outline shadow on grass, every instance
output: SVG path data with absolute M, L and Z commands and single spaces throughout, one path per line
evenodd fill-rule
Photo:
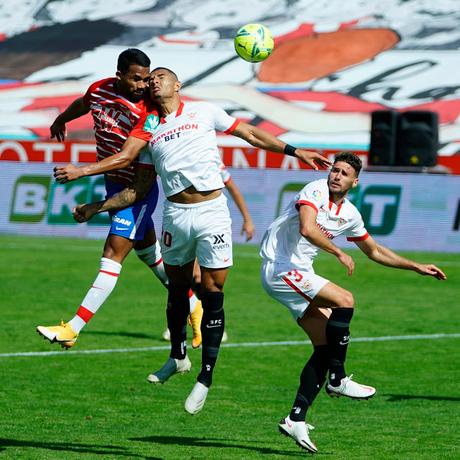
M 385 394 L 388 402 L 396 402 L 410 400 L 420 400 L 437 401 L 441 401 L 460 402 L 460 397 L 442 396 L 415 395 L 393 394 Z
M 161 444 L 166 445 L 173 445 L 195 447 L 208 447 L 236 449 L 243 449 L 263 454 L 272 454 L 286 456 L 298 456 L 305 457 L 305 451 L 293 452 L 265 447 L 253 446 L 248 445 L 249 441 L 240 441 L 240 444 L 236 444 L 237 440 L 227 440 L 215 438 L 202 438 L 179 436 L 146 436 L 148 437 L 136 438 L 130 438 L 131 441 L 137 441 Z M 242 444 L 242 442 L 246 443 L 248 444 Z
M 101 446 L 87 444 L 56 442 L 48 442 L 25 440 L 20 440 L 0 438 L 0 451 L 4 451 L 8 448 L 14 447 L 25 448 L 35 448 L 52 450 L 57 451 L 70 452 L 86 454 L 109 455 L 130 458 L 140 458 L 152 460 L 162 460 L 156 457 L 148 457 L 127 451 L 125 447 L 105 445 Z
M 121 331 L 97 331 L 91 330 L 89 331 L 84 331 L 85 336 L 86 335 L 112 336 L 114 336 L 143 339 L 154 340 L 161 340 L 161 334 L 160 332 L 156 335 L 141 333 Z

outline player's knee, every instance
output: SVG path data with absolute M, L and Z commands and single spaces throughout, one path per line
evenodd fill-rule
M 351 292 L 345 290 L 341 295 L 340 306 L 344 308 L 353 308 L 355 303 L 353 295 Z

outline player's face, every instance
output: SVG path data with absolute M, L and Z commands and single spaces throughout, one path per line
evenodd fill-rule
M 174 96 L 174 94 L 178 92 L 180 88 L 180 84 L 177 80 L 173 74 L 164 69 L 159 69 L 150 73 L 150 86 L 149 84 L 150 95 L 153 100 L 160 100 L 170 98 Z
M 143 98 L 147 90 L 150 78 L 150 69 L 147 67 L 143 67 L 132 63 L 126 73 L 122 73 L 118 70 L 116 75 L 118 80 L 118 88 L 121 94 L 129 100 L 133 102 L 137 102 Z
M 355 187 L 358 183 L 358 178 L 355 170 L 352 166 L 345 162 L 339 161 L 334 163 L 328 177 L 328 185 L 330 193 L 344 194 L 348 192 L 351 188 Z

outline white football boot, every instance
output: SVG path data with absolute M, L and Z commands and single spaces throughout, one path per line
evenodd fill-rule
M 167 381 L 172 375 L 177 374 L 182 374 L 190 371 L 192 365 L 187 355 L 185 358 L 181 360 L 172 358 L 169 358 L 165 364 L 157 371 L 149 375 L 146 379 L 151 383 L 163 383 Z
M 288 416 L 280 421 L 279 425 L 279 429 L 280 433 L 286 436 L 291 437 L 295 441 L 297 445 L 306 450 L 312 453 L 316 453 L 318 450 L 316 446 L 309 437 L 309 431 L 315 428 L 308 424 L 303 421 L 292 421 L 289 416 Z
M 190 394 L 187 398 L 184 406 L 186 411 L 191 414 L 194 415 L 201 411 L 205 403 L 208 394 L 209 388 L 203 384 L 199 382 L 197 382 L 192 390 Z
M 353 381 L 352 378 L 353 374 L 348 377 L 344 377 L 341 381 L 341 383 L 338 387 L 333 386 L 329 383 L 326 384 L 325 389 L 329 396 L 333 397 L 337 397 L 344 396 L 354 399 L 362 400 L 364 399 L 366 400 L 372 397 L 376 394 L 376 389 L 370 386 L 363 385 Z

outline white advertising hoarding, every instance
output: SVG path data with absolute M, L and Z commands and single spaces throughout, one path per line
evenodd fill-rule
M 460 252 L 460 176 L 362 172 L 359 186 L 349 195 L 362 214 L 368 231 L 382 244 L 397 250 L 411 250 Z M 108 219 L 106 215 L 97 216 L 91 223 L 77 224 L 72 219 L 71 210 L 77 203 L 100 200 L 104 197 L 103 177 L 99 176 L 89 177 L 66 185 L 57 184 L 52 177 L 53 165 L 40 163 L 2 162 L 0 170 L 0 233 L 7 234 L 65 236 L 88 238 L 105 238 L 108 226 Z M 327 172 L 257 169 L 230 169 L 233 179 L 243 193 L 256 227 L 256 235 L 253 242 L 258 244 L 266 229 L 293 195 L 308 182 L 325 177 Z M 229 203 L 233 221 L 234 242 L 243 242 L 245 237 L 240 235 L 242 220 L 237 208 L 229 197 Z M 160 192 L 159 204 L 153 216 L 156 228 L 160 233 L 163 196 Z M 343 238 L 338 244 L 348 245 Z

